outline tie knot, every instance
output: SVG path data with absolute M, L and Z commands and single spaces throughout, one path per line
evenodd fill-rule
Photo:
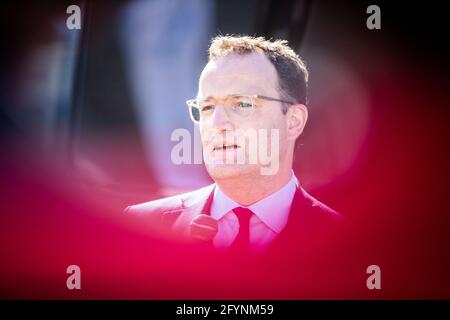
M 250 209 L 241 207 L 236 207 L 233 211 L 236 215 L 239 221 L 240 225 L 245 224 L 243 225 L 248 225 L 248 223 L 253 213 Z

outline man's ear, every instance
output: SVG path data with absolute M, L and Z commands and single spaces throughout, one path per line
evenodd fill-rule
M 307 107 L 303 104 L 298 104 L 294 105 L 291 105 L 286 115 L 287 117 L 287 136 L 289 140 L 296 140 L 298 136 L 300 136 L 306 124 L 308 116 L 308 112 Z

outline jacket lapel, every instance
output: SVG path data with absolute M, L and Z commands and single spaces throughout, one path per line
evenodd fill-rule
M 279 251 L 280 248 L 286 248 L 286 245 L 289 244 L 289 246 L 295 246 L 299 244 L 298 242 L 292 243 L 292 238 L 298 236 L 302 234 L 301 226 L 305 224 L 301 222 L 304 220 L 304 215 L 308 215 L 308 202 L 304 190 L 299 186 L 296 190 L 291 206 L 288 221 L 285 228 L 271 244 L 266 252 L 274 252 Z
M 186 198 L 182 199 L 182 203 L 181 212 L 179 216 L 173 225 L 173 231 L 181 234 L 189 238 L 189 227 L 192 220 L 196 217 L 201 214 L 205 214 L 210 215 L 211 206 L 213 198 L 214 192 L 215 184 L 212 184 L 195 192 Z

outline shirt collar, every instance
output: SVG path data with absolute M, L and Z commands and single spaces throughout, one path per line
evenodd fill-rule
M 282 188 L 271 194 L 265 198 L 247 207 L 249 209 L 265 224 L 271 229 L 277 233 L 281 232 L 287 223 L 291 204 L 293 199 L 298 185 L 298 181 L 293 172 L 291 178 Z M 213 202 L 211 208 L 211 216 L 217 220 L 219 220 L 226 214 L 237 207 L 243 207 L 229 197 L 216 185 L 214 192 Z

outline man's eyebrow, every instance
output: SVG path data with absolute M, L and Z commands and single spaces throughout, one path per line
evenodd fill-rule
M 198 99 L 207 100 L 209 99 L 213 99 L 213 96 L 209 96 L 205 98 L 200 96 L 195 97 Z
M 245 95 L 241 93 L 240 94 L 236 93 L 237 94 L 229 94 L 225 96 L 228 97 L 232 97 Z M 213 96 L 207 96 L 206 98 L 198 97 L 196 98 L 200 98 L 204 100 L 215 99 L 215 97 Z

